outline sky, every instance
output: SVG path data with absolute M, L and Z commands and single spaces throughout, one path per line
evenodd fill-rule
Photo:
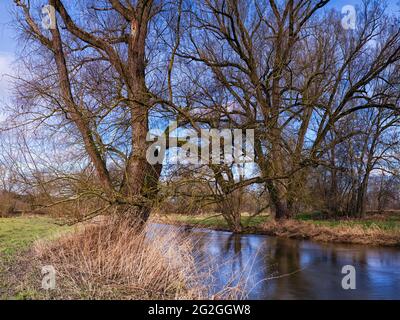
M 12 73 L 14 63 L 17 63 L 16 58 L 16 50 L 19 44 L 16 39 L 12 23 L 13 23 L 13 16 L 12 11 L 14 8 L 13 0 L 0 0 L 0 103 L 6 99 L 9 93 L 9 79 L 7 75 Z M 362 0 L 333 0 L 328 4 L 328 8 L 335 8 L 339 10 L 346 5 L 355 5 L 360 4 Z M 398 4 L 400 0 L 388 0 L 389 6 L 391 9 L 399 10 Z
M 8 87 L 8 80 L 6 75 L 12 73 L 12 64 L 15 59 L 15 54 L 16 42 L 13 36 L 13 32 L 10 25 L 12 18 L 10 12 L 12 8 L 12 0 L 0 0 L 0 103 L 7 95 Z

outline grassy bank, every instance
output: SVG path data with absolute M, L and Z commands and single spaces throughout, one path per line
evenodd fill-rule
M 225 230 L 229 231 L 229 227 L 227 223 L 223 217 L 219 215 L 192 215 L 170 214 L 165 215 L 156 215 L 153 219 L 154 221 L 164 223 L 181 225 L 195 227 L 208 228 L 216 230 Z M 245 229 L 251 228 L 258 227 L 271 219 L 268 215 L 262 215 L 254 217 L 251 217 L 245 214 L 241 218 L 241 222 Z
M 33 297 L 33 292 L 29 289 L 13 287 L 14 283 L 11 283 L 11 278 L 15 279 L 19 278 L 22 265 L 19 265 L 26 256 L 35 241 L 42 239 L 50 239 L 64 233 L 68 228 L 56 224 L 54 219 L 46 217 L 32 217 L 0 218 L 0 299 L 21 299 Z
M 297 239 L 311 240 L 320 242 L 335 243 L 358 244 L 377 246 L 396 246 L 400 247 L 400 229 L 396 228 L 382 228 L 375 224 L 365 224 L 364 222 L 348 221 L 343 222 L 329 221 L 324 222 L 314 221 L 288 220 L 290 221 L 276 222 L 272 221 L 265 224 L 255 231 L 264 234 L 275 236 Z
M 142 233 L 137 234 L 132 228 L 131 224 L 117 223 L 107 220 L 94 224 L 83 225 L 76 228 L 60 227 L 53 219 L 36 217 L 0 219 L 0 299 L 178 299 L 208 299 L 206 290 L 201 287 L 202 275 L 195 272 L 194 262 L 190 253 L 193 249 L 182 233 L 167 231 L 152 236 L 152 241 L 145 241 Z M 308 239 L 317 241 L 388 246 L 400 246 L 400 217 L 396 214 L 370 216 L 359 220 L 329 220 L 317 215 L 300 215 L 295 219 L 278 223 L 266 215 L 253 218 L 243 215 L 242 220 L 246 232 L 299 239 Z M 224 230 L 229 229 L 222 217 L 209 215 L 197 216 L 171 215 L 153 216 L 154 221 Z M 57 272 L 57 290 L 48 293 L 41 289 L 41 266 L 53 265 Z M 227 290 L 221 298 L 226 297 Z
M 211 270 L 198 272 L 195 264 L 191 242 L 178 231 L 174 232 L 167 228 L 162 232 L 147 237 L 146 230 L 137 230 L 131 221 L 104 217 L 100 222 L 83 224 L 73 228 L 69 227 L 65 233 L 65 228 L 54 224 L 54 220 L 32 217 L 30 218 L 0 219 L 0 299 L 163 299 L 208 299 L 210 294 L 204 280 Z M 43 290 L 41 286 L 42 281 L 41 268 L 50 265 L 56 270 L 56 289 L 48 291 Z M 218 293 L 214 293 L 214 298 L 236 298 L 237 288 L 227 288 Z
M 27 248 L 36 240 L 52 236 L 66 229 L 66 227 L 61 227 L 55 223 L 54 219 L 41 217 L 20 217 L 16 218 L 0 218 L 0 255 L 5 256 L 11 256 Z
M 251 219 L 247 216 L 242 217 L 242 223 L 244 227 L 244 233 L 253 233 L 297 239 L 305 239 L 323 242 L 358 244 L 385 246 L 400 246 L 400 214 L 393 213 L 378 215 L 368 216 L 363 219 L 343 219 L 339 220 L 327 219 L 317 214 L 301 214 L 291 220 L 279 222 L 275 222 L 270 216 L 259 216 Z M 229 230 L 228 226 L 221 216 L 201 215 L 197 216 L 173 215 L 161 215 L 157 217 L 157 221 L 193 227 L 200 227 L 221 230 Z

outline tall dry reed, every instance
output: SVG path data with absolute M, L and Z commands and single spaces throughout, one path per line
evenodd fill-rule
M 87 225 L 72 233 L 63 236 L 56 240 L 39 242 L 35 245 L 34 252 L 41 265 L 51 265 L 55 268 L 57 277 L 56 288 L 52 295 L 57 298 L 68 299 L 84 298 L 89 299 L 200 299 L 207 298 L 207 290 L 202 279 L 202 275 L 197 272 L 190 242 L 179 232 L 168 231 L 149 234 L 147 230 L 139 231 L 128 222 L 124 221 L 111 219 L 98 225 Z

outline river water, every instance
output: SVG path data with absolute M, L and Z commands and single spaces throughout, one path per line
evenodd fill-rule
M 245 284 L 245 297 L 251 299 L 400 299 L 400 248 L 385 248 L 354 245 L 326 244 L 258 235 L 238 235 L 227 232 L 216 231 L 205 229 L 189 229 L 182 232 L 191 239 L 196 249 L 196 261 L 209 261 L 216 267 L 210 280 L 213 284 L 213 290 L 217 291 L 230 281 L 240 281 Z M 356 290 L 343 290 L 342 285 L 342 279 L 346 276 L 342 272 L 342 268 L 347 265 L 355 266 L 356 274 Z M 177 230 L 176 226 L 153 225 L 152 229 L 164 230 L 168 229 Z

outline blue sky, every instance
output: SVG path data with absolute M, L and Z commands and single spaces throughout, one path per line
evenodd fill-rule
M 15 50 L 16 42 L 13 36 L 13 32 L 11 28 L 12 19 L 12 15 L 10 13 L 13 4 L 12 0 L 0 0 L 0 104 L 4 101 L 7 95 L 8 89 L 8 81 L 6 75 L 11 73 L 12 69 L 12 64 L 15 59 Z M 1 117 L 1 110 L 0 112 L 0 119 Z
M 15 38 L 15 32 L 12 25 L 13 18 L 12 11 L 14 8 L 13 0 L 0 0 L 0 103 L 7 94 L 7 78 L 5 75 L 10 73 L 12 70 L 12 64 L 15 60 L 15 54 L 18 44 Z M 339 10 L 346 5 L 358 5 L 363 0 L 332 0 L 328 7 L 332 8 L 336 8 Z M 398 4 L 400 0 L 388 0 L 389 6 L 395 10 L 399 10 Z
M 13 36 L 12 25 L 8 25 L 12 23 L 12 15 L 10 11 L 13 9 L 13 0 L 0 0 L 0 52 L 14 52 L 15 46 L 15 41 L 13 40 Z
M 12 25 L 13 16 L 12 16 L 11 12 L 14 8 L 13 0 L 0 0 L 0 55 L 8 54 L 9 55 L 14 55 L 17 44 L 14 38 L 14 31 Z M 331 4 L 328 5 L 331 7 L 335 7 L 339 9 L 348 4 L 353 5 L 361 2 L 361 0 L 333 0 Z

